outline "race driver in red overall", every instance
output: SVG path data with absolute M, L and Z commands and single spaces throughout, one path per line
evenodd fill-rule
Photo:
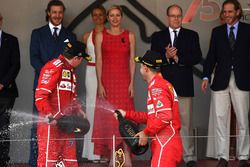
M 135 61 L 141 63 L 140 72 L 143 78 L 148 84 L 148 91 L 147 106 L 148 112 L 133 112 L 129 111 L 119 110 L 124 117 L 138 123 L 142 123 L 146 124 L 146 128 L 135 135 L 135 137 L 139 137 L 139 145 L 146 145 L 148 141 L 148 138 L 152 138 L 151 147 L 152 154 L 151 167 L 175 167 L 181 161 L 182 157 L 182 143 L 179 132 L 181 126 L 177 95 L 172 85 L 168 81 L 164 79 L 159 71 L 162 64 L 162 60 L 160 55 L 156 52 L 152 51 L 147 51 L 143 57 L 136 57 Z M 114 117 L 117 117 L 116 113 Z
M 78 41 L 73 42 L 68 42 L 65 47 L 63 54 L 59 56 L 59 58 L 53 60 L 47 63 L 42 69 L 39 77 L 38 84 L 35 95 L 35 102 L 41 119 L 46 120 L 45 118 L 53 118 L 53 121 L 49 122 L 39 122 L 37 134 L 38 134 L 38 154 L 37 167 L 78 167 L 76 156 L 76 146 L 74 133 L 67 133 L 63 132 L 57 127 L 56 123 L 58 119 L 64 115 L 68 116 L 74 114 L 85 117 L 85 115 L 81 107 L 80 102 L 77 101 L 76 96 L 76 78 L 74 70 L 82 61 L 84 57 L 87 61 L 91 59 L 91 57 L 85 54 L 85 45 Z

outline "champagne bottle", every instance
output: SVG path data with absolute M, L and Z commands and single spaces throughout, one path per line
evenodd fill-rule
M 143 154 L 147 151 L 148 147 L 148 143 L 144 146 L 139 146 L 139 138 L 135 137 L 134 136 L 139 132 L 137 126 L 133 123 L 132 122 L 125 119 L 120 112 L 121 111 L 115 110 L 115 112 L 117 115 L 119 123 L 119 131 L 121 136 L 125 138 L 124 139 L 125 142 L 131 150 L 131 152 L 135 154 L 135 155 L 139 155 Z
M 59 119 L 57 121 L 57 125 L 59 129 L 63 132 L 68 133 L 74 133 L 72 132 L 83 134 L 81 135 L 85 135 L 88 132 L 90 128 L 90 124 L 88 120 L 87 119 L 82 117 L 83 116 L 72 115 L 70 116 L 63 116 Z M 50 118 L 49 119 L 50 121 Z

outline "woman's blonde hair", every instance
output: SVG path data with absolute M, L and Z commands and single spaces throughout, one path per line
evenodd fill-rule
M 110 11 L 114 9 L 116 9 L 120 11 L 122 17 L 123 15 L 123 11 L 121 7 L 122 6 L 116 5 L 112 5 L 107 11 L 107 16 L 108 16 Z

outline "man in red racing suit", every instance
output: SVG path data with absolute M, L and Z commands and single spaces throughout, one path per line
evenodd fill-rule
M 160 67 L 162 62 L 159 54 L 153 51 L 149 51 L 141 58 L 137 58 L 136 61 L 142 62 L 141 66 L 140 71 L 144 80 L 148 81 L 148 91 L 147 106 L 148 112 L 135 112 L 119 110 L 125 118 L 132 120 L 138 123 L 142 123 L 146 124 L 146 128 L 134 136 L 139 137 L 139 145 L 145 145 L 147 142 L 147 137 L 152 137 L 151 147 L 152 153 L 151 167 L 176 167 L 177 163 L 181 161 L 182 157 L 182 143 L 179 132 L 181 126 L 177 95 L 173 87 L 169 82 L 164 79 L 158 71 L 158 67 Z
M 84 116 L 84 114 L 81 108 L 80 102 L 77 101 L 76 96 L 76 78 L 74 68 L 79 65 L 82 61 L 84 55 L 81 53 L 85 51 L 85 46 L 77 41 L 72 43 L 68 43 L 65 48 L 65 52 L 57 58 L 47 63 L 42 69 L 39 78 L 35 96 L 36 103 L 39 113 L 39 117 L 44 120 L 48 117 L 53 117 L 54 121 L 49 123 L 45 121 L 40 121 L 38 124 L 38 154 L 37 167 L 54 167 L 58 163 L 63 163 L 65 167 L 79 167 L 76 158 L 76 146 L 74 133 L 67 133 L 63 132 L 57 127 L 56 122 L 61 116 L 66 115 L 78 114 Z

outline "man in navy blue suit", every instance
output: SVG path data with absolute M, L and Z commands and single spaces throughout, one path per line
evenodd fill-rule
M 0 167 L 6 167 L 10 165 L 8 165 L 9 159 L 9 153 L 10 141 L 9 130 L 11 110 L 13 107 L 16 97 L 18 97 L 18 92 L 15 80 L 17 76 L 20 69 L 20 53 L 19 48 L 18 39 L 12 35 L 5 33 L 1 29 L 3 18 L 0 12 Z
M 30 62 L 35 71 L 35 76 L 33 90 L 35 91 L 37 84 L 41 68 L 49 61 L 59 56 L 60 53 L 62 53 L 66 41 L 75 41 L 76 37 L 73 33 L 67 30 L 62 24 L 63 19 L 64 17 L 65 7 L 62 1 L 58 0 L 52 0 L 47 4 L 46 15 L 46 21 L 48 21 L 48 24 L 32 31 L 30 47 Z M 37 155 L 37 145 L 36 138 L 37 140 L 36 134 L 37 128 L 35 123 L 31 130 L 31 138 L 32 140 L 30 146 L 31 146 L 29 163 L 31 167 L 36 167 Z M 39 114 L 34 104 L 33 107 L 33 114 L 35 115 Z
M 166 12 L 167 16 L 166 15 L 169 26 L 166 29 L 156 32 L 152 35 L 151 44 L 151 50 L 153 50 L 160 53 L 163 61 L 168 65 L 161 67 L 161 72 L 164 78 L 168 80 L 174 87 L 177 93 L 179 101 L 180 114 L 181 118 L 181 132 L 183 144 L 183 158 L 186 163 L 187 167 L 196 167 L 196 157 L 194 154 L 194 143 L 192 129 L 192 100 L 194 95 L 193 72 L 193 66 L 199 63 L 201 59 L 202 55 L 199 42 L 199 37 L 197 32 L 187 29 L 182 27 L 182 21 L 183 15 L 181 7 L 175 4 L 168 7 Z
M 242 15 L 242 11 L 240 3 L 236 0 L 226 0 L 222 6 L 222 12 L 225 24 L 217 27 L 212 30 L 210 45 L 206 60 L 205 59 L 203 70 L 203 81 L 200 88 L 205 92 L 212 74 L 214 71 L 214 77 L 211 86 L 212 92 L 211 96 L 214 118 L 216 151 L 219 161 L 217 167 L 227 167 L 229 158 L 229 139 L 230 131 L 227 122 L 230 118 L 231 104 L 232 103 L 236 116 L 237 126 L 239 135 L 237 138 L 237 155 L 240 167 L 247 166 L 247 161 L 249 157 L 249 151 L 250 147 L 249 142 L 249 125 L 248 121 L 249 105 L 250 77 L 250 25 L 239 21 Z

